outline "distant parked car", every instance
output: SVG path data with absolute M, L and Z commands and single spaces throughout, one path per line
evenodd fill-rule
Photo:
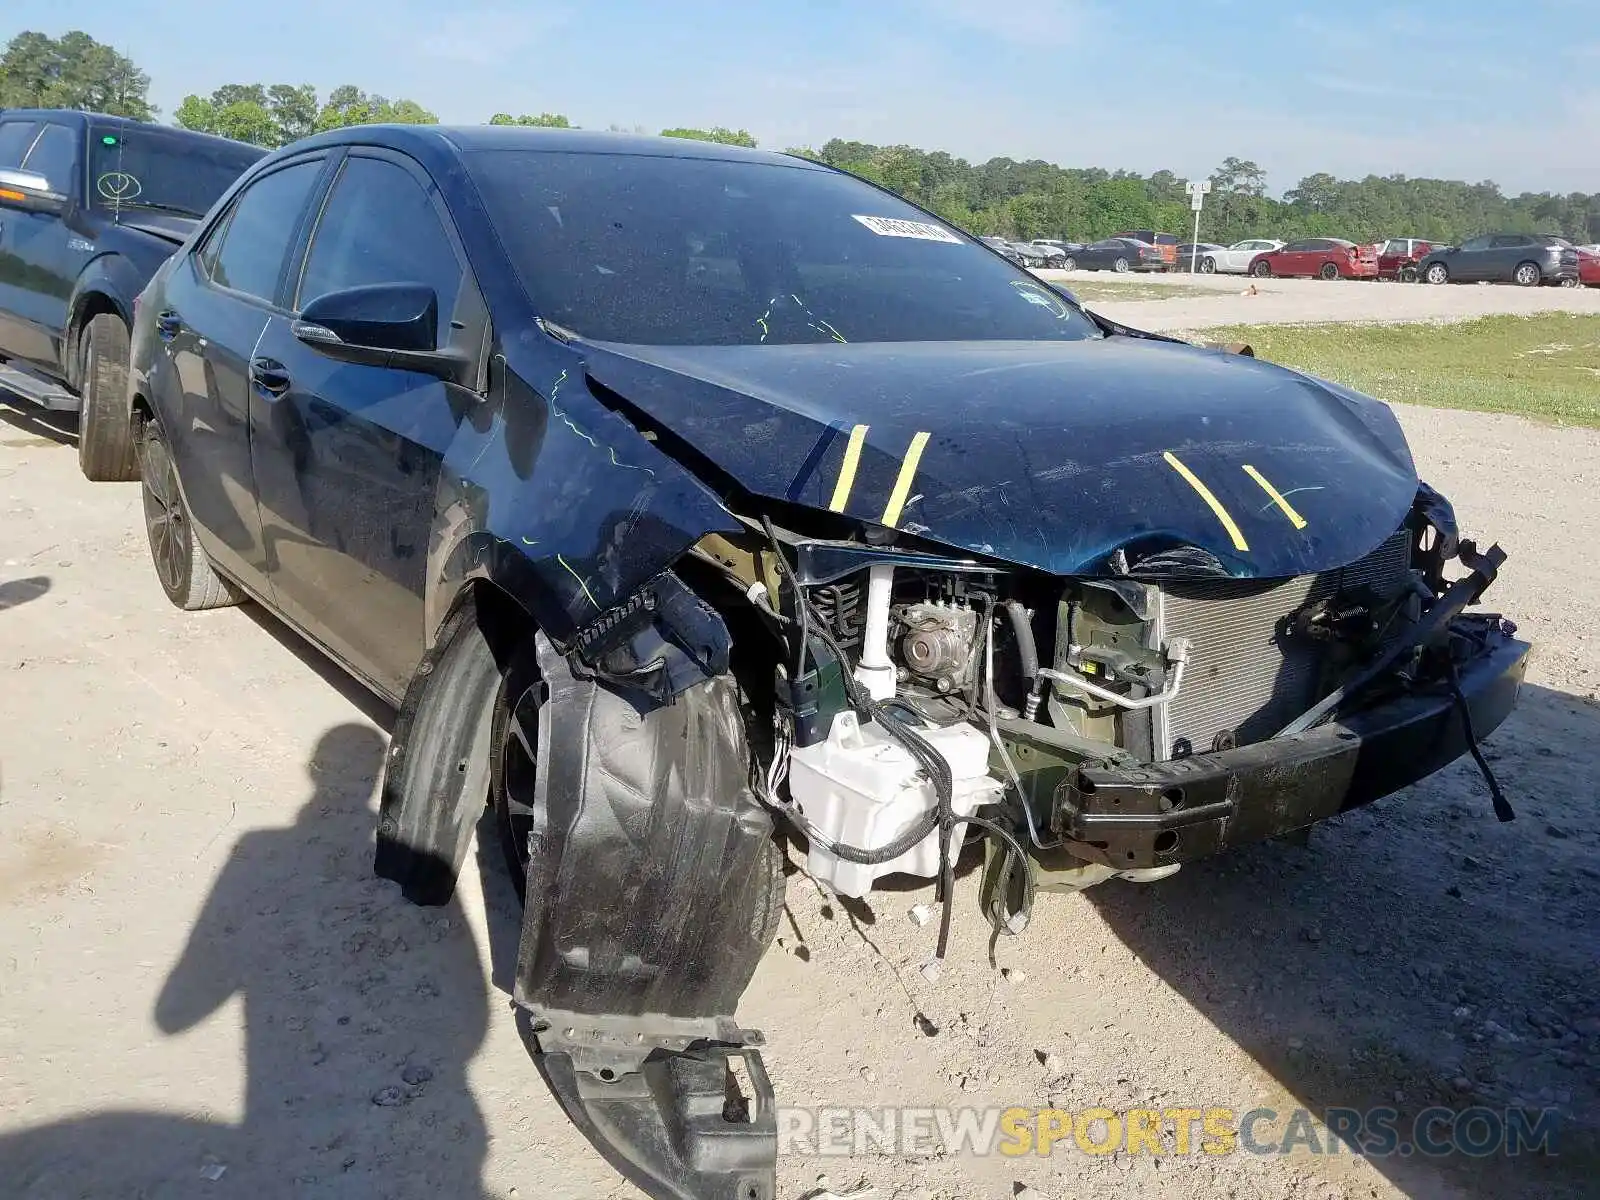
M 1052 247 L 1041 246 L 1031 242 L 1013 242 L 1012 245 L 1020 257 L 1024 266 L 1035 269 L 1060 266 L 1065 260 L 1066 255 Z
M 1069 267 L 1094 271 L 1108 269 L 1121 273 L 1131 271 L 1162 271 L 1168 268 L 1169 262 L 1160 249 L 1148 243 L 1125 237 L 1114 237 L 1097 242 L 1083 248 L 1069 258 Z
M 1579 279 L 1582 284 L 1595 287 L 1600 287 L 1600 249 L 1591 251 L 1582 248 L 1579 252 Z
M 1176 260 L 1172 268 L 1183 272 L 1200 271 L 1208 257 L 1226 249 L 1218 243 L 1182 243 L 1176 247 Z
M 1064 267 L 1068 258 L 1081 248 L 1081 244 L 1062 240 L 1050 239 L 1035 239 L 1028 243 L 1046 254 L 1048 266 L 1059 269 Z
M 1113 234 L 1113 238 L 1133 239 L 1156 247 L 1164 260 L 1169 266 L 1176 263 L 1178 245 L 1180 240 L 1177 235 L 1150 230 L 1129 230 Z
M 1545 234 L 1491 234 L 1469 239 L 1459 246 L 1439 248 L 1426 255 L 1419 264 L 1420 277 L 1432 284 L 1455 282 L 1507 282 L 1525 286 L 1545 284 L 1576 286 L 1580 275 L 1579 251 L 1563 237 Z
M 1246 274 L 1257 255 L 1280 249 L 1285 243 L 1274 239 L 1247 239 L 1208 253 L 1200 262 L 1197 269 L 1202 273 Z
M 1391 238 L 1377 244 L 1379 278 L 1411 281 L 1418 278 L 1418 263 L 1435 248 L 1435 244 L 1421 239 L 1409 238 Z
M 1342 278 L 1375 278 L 1378 273 L 1378 254 L 1373 246 L 1361 247 L 1343 239 L 1313 238 L 1289 243 L 1276 250 L 1258 254 L 1250 264 L 1249 273 L 1256 277 L 1279 276 L 1308 276 L 1330 280 Z
M 1025 265 L 1025 259 L 1015 245 L 1007 239 L 996 236 L 986 235 L 979 238 L 982 243 L 999 253 L 1017 265 Z

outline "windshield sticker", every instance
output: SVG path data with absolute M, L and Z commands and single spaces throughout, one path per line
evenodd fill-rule
M 136 177 L 125 172 L 114 171 L 101 174 L 96 183 L 96 189 L 103 198 L 116 202 L 130 202 L 142 193 L 142 186 Z
M 852 214 L 854 219 L 879 236 L 905 238 L 961 245 L 963 240 L 937 224 L 900 219 L 857 214 Z
M 1012 280 L 1012 285 L 1023 299 L 1028 302 L 1046 309 L 1058 319 L 1066 319 L 1070 309 L 1063 299 L 1041 284 L 1025 280 Z

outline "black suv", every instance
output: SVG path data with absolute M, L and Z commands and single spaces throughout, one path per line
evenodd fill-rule
M 1579 254 L 1570 242 L 1556 235 L 1508 233 L 1485 235 L 1469 239 L 1458 246 L 1434 249 L 1417 264 L 1420 277 L 1431 285 L 1455 282 L 1505 282 L 1528 286 L 1547 284 L 1574 287 L 1579 283 Z
M 91 480 L 121 480 L 138 478 L 125 415 L 128 349 L 135 297 L 226 188 L 266 151 L 227 139 L 120 118 L 67 110 L 9 110 L 0 112 L 0 361 L 0 387 L 46 408 L 80 412 L 80 466 Z

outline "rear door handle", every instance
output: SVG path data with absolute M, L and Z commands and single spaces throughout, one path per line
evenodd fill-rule
M 158 334 L 163 341 L 171 341 L 183 330 L 182 322 L 178 314 L 170 309 L 160 313 L 157 318 L 157 326 Z
M 275 359 L 264 357 L 255 357 L 250 363 L 250 377 L 253 383 L 263 391 L 273 396 L 281 396 L 290 389 L 292 380 L 284 364 Z

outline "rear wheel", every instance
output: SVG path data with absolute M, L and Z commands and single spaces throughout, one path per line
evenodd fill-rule
M 1542 281 L 1542 273 L 1538 265 L 1532 262 L 1523 262 L 1516 267 L 1513 278 L 1517 285 L 1527 287 L 1536 286 Z
M 1450 278 L 1449 269 L 1442 263 L 1436 262 L 1429 265 L 1424 273 L 1424 277 L 1429 284 L 1436 285 L 1442 285 L 1448 283 Z
M 1118 257 L 1113 264 L 1114 271 L 1118 273 L 1127 273 L 1130 269 L 1130 263 L 1126 258 Z
M 238 604 L 244 597 L 235 585 L 218 574 L 193 537 L 192 523 L 180 489 L 171 453 L 156 421 L 152 420 L 145 425 L 140 456 L 144 514 L 153 564 L 162 587 L 171 602 L 182 610 L 195 611 Z
M 1255 277 L 1260 278 L 1270 277 L 1272 274 L 1272 269 L 1270 263 L 1262 260 L 1253 263 L 1250 269 L 1250 274 Z
M 1320 278 L 1324 280 L 1335 280 L 1340 278 L 1340 272 L 1338 267 L 1335 263 L 1327 262 L 1322 265 L 1318 273 Z
M 1201 260 L 1199 266 L 1200 273 L 1210 274 L 1216 272 L 1216 266 L 1214 258 L 1210 257 L 1206 257 Z
M 1566 277 L 1560 280 L 1560 286 L 1564 288 L 1575 288 L 1580 286 L 1580 281 L 1574 277 Z
M 80 389 L 82 400 L 79 429 L 78 454 L 81 473 L 91 481 L 130 481 L 140 478 L 136 449 L 127 412 L 127 389 L 130 339 L 127 327 L 116 314 L 107 313 L 94 316 L 84 331 Z

